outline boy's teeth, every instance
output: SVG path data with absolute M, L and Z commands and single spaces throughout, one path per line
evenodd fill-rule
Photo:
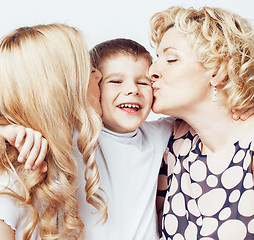
M 133 104 L 121 104 L 120 107 L 122 108 L 126 107 L 131 108 L 138 108 L 139 109 L 140 108 L 139 105 Z

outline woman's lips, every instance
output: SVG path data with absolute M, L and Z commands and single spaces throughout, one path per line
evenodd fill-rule
M 157 92 L 157 91 L 160 89 L 156 87 L 152 87 L 153 91 L 153 94 Z

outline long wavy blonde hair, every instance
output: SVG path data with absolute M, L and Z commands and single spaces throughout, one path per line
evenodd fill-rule
M 197 10 L 192 8 L 186 9 L 182 7 L 174 6 L 153 15 L 150 22 L 151 28 L 150 34 L 152 45 L 155 44 L 155 47 L 158 47 L 164 34 L 169 28 L 174 27 L 187 35 L 190 40 L 197 55 L 198 60 L 203 66 L 209 70 L 214 71 L 220 67 L 224 68 L 228 75 L 224 88 L 227 95 L 227 103 L 230 108 L 240 109 L 254 107 L 254 40 L 253 29 L 250 23 L 245 19 L 236 14 L 231 13 L 223 9 L 204 7 Z
M 76 195 L 76 183 L 77 171 L 76 162 L 73 156 L 72 137 L 74 127 L 79 130 L 78 147 L 83 156 L 86 166 L 85 177 L 87 181 L 85 188 L 87 195 L 87 201 L 102 212 L 102 219 L 107 217 L 106 201 L 98 192 L 100 181 L 97 165 L 95 161 L 96 144 L 101 128 L 101 122 L 100 118 L 88 102 L 87 91 L 90 73 L 90 60 L 88 51 L 81 34 L 78 30 L 63 24 L 52 24 L 29 27 L 24 27 L 16 30 L 3 38 L 0 44 L 0 108 L 1 118 L 11 123 L 25 126 L 41 132 L 48 142 L 49 149 L 45 160 L 48 165 L 48 172 L 43 174 L 38 171 L 25 171 L 24 166 L 17 163 L 17 152 L 10 145 L 6 145 L 4 141 L 1 142 L 1 159 L 0 168 L 1 172 L 12 172 L 17 176 L 23 188 L 24 195 L 9 191 L 1 193 L 8 194 L 18 199 L 24 204 L 28 205 L 32 211 L 33 219 L 24 231 L 23 239 L 29 239 L 38 223 L 41 239 L 76 239 L 83 238 L 84 227 L 78 213 L 78 205 Z M 38 208 L 43 212 L 38 213 Z

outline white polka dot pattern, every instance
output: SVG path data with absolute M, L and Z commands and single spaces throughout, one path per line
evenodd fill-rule
M 222 209 L 219 215 L 219 219 L 223 221 L 223 220 L 227 220 L 231 215 L 231 209 L 229 207 L 225 207 L 227 208 Z
M 202 155 L 200 149 L 201 143 L 197 136 L 191 128 L 188 132 L 187 124 L 182 121 L 177 121 L 174 129 L 174 133 L 168 144 L 169 152 L 167 160 L 170 165 L 168 178 L 171 182 L 167 192 L 164 204 L 164 210 L 162 226 L 163 228 L 163 239 L 183 240 L 247 240 L 254 239 L 254 182 L 252 168 L 254 134 L 249 134 L 239 141 L 220 152 L 208 155 Z M 174 171 L 172 168 L 174 162 Z
M 207 185 L 210 187 L 215 187 L 218 183 L 218 178 L 214 175 L 210 175 L 208 176 L 206 182 L 207 180 Z
M 249 232 L 254 234 L 254 219 L 253 219 L 249 222 L 248 226 L 248 230 Z
M 233 219 L 225 222 L 219 227 L 218 232 L 218 238 L 222 240 L 244 240 L 247 232 L 245 224 L 241 221 L 239 220 Z

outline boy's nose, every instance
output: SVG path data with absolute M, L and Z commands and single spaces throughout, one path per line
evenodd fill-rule
M 125 88 L 126 86 L 125 93 L 128 97 L 130 95 L 134 95 L 136 96 L 140 95 L 139 89 L 137 85 L 133 83 L 129 83 L 129 84 L 125 86 Z
M 129 95 L 134 95 L 139 96 L 140 95 L 139 91 L 130 91 L 126 94 Z

